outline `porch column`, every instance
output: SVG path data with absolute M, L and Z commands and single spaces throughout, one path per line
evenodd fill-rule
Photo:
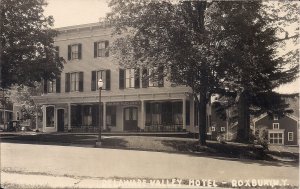
M 145 128 L 145 102 L 143 99 L 141 102 L 141 130 L 143 130 L 144 132 Z
M 43 119 L 42 120 L 42 131 L 45 131 L 46 125 L 46 105 L 43 105 L 42 108 Z
M 195 113 L 194 107 L 195 109 L 194 103 L 194 99 L 192 98 L 190 98 L 190 128 L 191 130 L 189 131 L 195 131 L 195 120 L 194 122 L 195 118 L 194 119 L 195 115 L 194 113 Z
M 38 112 L 37 110 L 35 115 L 36 115 L 35 123 L 36 121 L 36 128 L 35 129 L 37 132 L 38 128 Z
M 186 100 L 184 99 L 181 101 L 183 102 L 182 109 L 182 118 L 183 126 L 183 130 L 186 130 Z
M 71 105 L 72 104 L 68 103 L 68 131 L 71 130 Z
M 103 122 L 103 130 L 104 130 L 108 129 L 106 127 L 106 102 L 103 102 L 103 110 L 102 114 Z

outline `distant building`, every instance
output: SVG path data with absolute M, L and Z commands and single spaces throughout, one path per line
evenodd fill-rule
M 3 95 L 1 95 L 0 104 L 0 130 L 6 130 L 8 125 L 9 124 L 7 123 L 13 119 L 13 104 L 8 100 L 9 98 L 8 96 L 4 96 L 4 98 L 3 99 Z
M 267 131 L 269 143 L 271 144 L 278 145 L 299 145 L 299 99 L 298 97 L 296 98 L 287 98 L 286 101 L 290 104 L 290 108 L 294 110 L 294 111 L 293 115 L 289 114 L 283 117 L 279 117 L 275 114 L 272 118 L 266 114 L 261 115 L 261 116 L 254 119 L 253 118 L 254 127 L 254 131 L 260 130 L 264 130 Z
M 299 118 L 296 117 L 292 115 L 286 115 L 285 117 L 279 118 L 277 117 L 279 116 L 273 116 L 273 118 L 271 118 L 266 114 L 265 114 L 260 117 L 254 120 L 254 130 L 262 129 L 267 131 L 268 135 L 268 139 L 270 144 L 279 145 L 298 145 L 298 136 Z

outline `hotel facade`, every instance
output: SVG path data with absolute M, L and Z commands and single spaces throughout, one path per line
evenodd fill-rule
M 183 131 L 198 132 L 196 110 L 191 89 L 185 86 L 174 86 L 168 81 L 167 77 L 163 77 L 159 74 L 161 70 L 156 70 L 158 80 L 153 80 L 144 76 L 149 74 L 150 70 L 146 68 L 140 68 L 136 69 L 120 67 L 118 62 L 114 58 L 109 51 L 109 48 L 115 39 L 111 34 L 111 27 L 102 23 L 95 23 L 82 25 L 59 28 L 59 35 L 56 37 L 55 42 L 59 56 L 64 58 L 66 61 L 64 68 L 59 78 L 54 81 L 48 81 L 44 82 L 44 94 L 34 97 L 34 101 L 42 106 L 42 110 L 43 114 L 39 126 L 43 132 L 98 132 L 99 126 L 99 121 L 104 131 L 121 132 L 137 132 L 141 131 L 148 132 L 172 132 Z M 104 84 L 101 93 L 101 105 L 99 109 L 99 90 L 96 82 L 101 78 Z

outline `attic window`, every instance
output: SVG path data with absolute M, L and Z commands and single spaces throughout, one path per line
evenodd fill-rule
M 279 123 L 273 123 L 273 129 L 279 129 Z

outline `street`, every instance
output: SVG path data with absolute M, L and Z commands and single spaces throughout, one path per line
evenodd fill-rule
M 176 178 L 189 180 L 190 179 L 209 179 L 218 182 L 235 180 L 264 179 L 275 179 L 279 180 L 286 179 L 288 185 L 298 186 L 298 165 L 289 165 L 277 164 L 273 162 L 231 159 L 212 157 L 201 157 L 192 155 L 169 153 L 111 149 L 47 145 L 21 144 L 1 143 L 1 184 L 12 182 L 12 178 L 19 178 L 16 182 L 20 184 L 28 183 L 28 179 L 26 180 L 22 175 L 35 178 L 32 184 L 39 185 L 43 183 L 43 177 L 48 176 L 54 176 L 58 178 L 72 179 L 81 177 L 97 179 L 119 178 L 152 179 L 172 179 Z M 58 182 L 55 186 L 60 186 Z M 61 183 L 68 183 L 64 181 Z

